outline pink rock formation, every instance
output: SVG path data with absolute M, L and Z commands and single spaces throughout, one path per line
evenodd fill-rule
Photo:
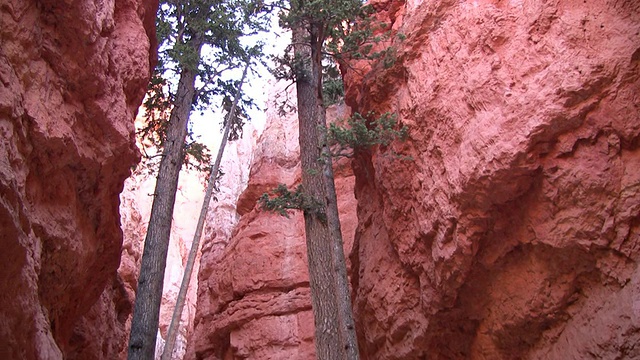
M 198 302 L 195 331 L 189 343 L 187 358 L 205 359 L 240 358 L 263 359 L 308 359 L 314 357 L 313 326 L 309 289 L 303 219 L 300 213 L 292 211 L 289 218 L 259 210 L 257 203 L 259 196 L 283 183 L 291 187 L 300 181 L 297 115 L 290 113 L 280 117 L 274 97 L 285 95 L 281 86 L 275 89 L 267 111 L 267 124 L 256 149 L 248 186 L 238 200 L 237 211 L 242 216 L 230 240 L 208 239 L 203 247 L 199 280 Z M 337 182 L 345 239 L 352 239 L 356 224 L 353 191 L 354 177 L 346 163 L 340 163 Z M 352 242 L 347 240 L 344 247 L 351 249 Z M 347 110 L 343 107 L 335 112 L 342 114 Z M 289 93 L 289 98 L 296 98 Z
M 387 70 L 378 65 L 364 74 L 347 73 L 348 103 L 359 111 L 397 112 L 400 121 L 410 127 L 410 140 L 360 155 L 355 164 L 359 221 L 353 257 L 356 319 L 363 359 L 535 359 L 638 358 L 640 337 L 640 150 L 640 4 L 636 1 L 408 1 L 373 1 L 380 17 L 392 23 L 395 37 L 387 43 L 394 48 L 395 61 Z M 392 151 L 412 157 L 408 162 L 389 155 Z
M 640 4 L 636 1 L 527 1 L 373 0 L 379 18 L 392 24 L 393 36 L 380 46 L 392 47 L 386 66 L 354 63 L 361 71 L 346 71 L 347 103 L 359 111 L 397 112 L 399 120 L 410 127 L 409 140 L 359 154 L 354 164 L 358 220 L 351 259 L 357 323 L 362 359 L 496 359 L 639 358 L 640 335 L 640 151 Z M 301 218 L 295 213 L 290 220 L 255 210 L 257 196 L 277 183 L 295 184 L 300 176 L 296 166 L 294 119 L 283 118 L 271 123 L 262 140 L 262 149 L 253 166 L 249 187 L 240 198 L 238 210 L 243 216 L 226 249 L 203 254 L 196 328 L 188 353 L 191 358 L 314 358 Z
M 0 262 L 4 265 L 0 275 L 0 359 L 108 358 L 117 353 L 121 343 L 113 331 L 121 327 L 119 315 L 130 311 L 126 304 L 119 306 L 125 292 L 115 276 L 119 261 L 122 238 L 118 214 L 118 195 L 137 157 L 133 137 L 133 119 L 144 94 L 153 60 L 154 19 L 157 1 L 115 0 L 97 2 L 82 0 L 69 2 L 21 0 L 3 0 L 0 6 L 0 117 L 0 249 Z M 109 322 L 103 320 L 109 310 L 114 315 Z M 102 295 L 106 287 L 111 294 Z

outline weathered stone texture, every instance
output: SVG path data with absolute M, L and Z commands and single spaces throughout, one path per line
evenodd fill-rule
M 355 163 L 359 223 L 353 260 L 357 275 L 355 309 L 363 357 L 370 359 L 499 359 L 640 358 L 640 268 L 640 150 L 640 3 L 633 1 L 440 1 L 374 1 L 379 17 L 393 23 L 394 35 L 388 42 L 396 52 L 391 67 L 365 67 L 365 73 L 348 72 L 348 103 L 358 111 L 398 112 L 399 120 L 410 127 L 409 141 L 361 155 Z M 394 151 L 413 158 L 405 161 L 389 155 Z
M 1 0 L 0 5 L 0 192 L 0 262 L 4 265 L 0 275 L 0 357 L 11 359 L 107 358 L 118 351 L 122 340 L 87 338 L 91 328 L 103 327 L 106 333 L 119 326 L 116 315 L 111 317 L 116 323 L 101 321 L 104 311 L 127 313 L 127 306 L 117 307 L 112 303 L 123 294 L 122 284 L 114 277 L 119 262 L 122 239 L 118 211 L 118 195 L 137 158 L 133 136 L 133 120 L 144 94 L 155 52 L 154 18 L 157 1 L 112 0 L 108 1 L 51 1 Z M 112 302 L 102 311 L 89 311 L 97 303 Z M 113 294 L 101 297 L 106 287 Z M 102 346 L 86 343 L 103 341 Z
M 379 47 L 391 47 L 385 66 L 354 62 L 346 68 L 347 103 L 357 111 L 395 112 L 410 129 L 409 140 L 359 153 L 354 162 L 357 227 L 354 237 L 346 235 L 353 274 L 354 302 L 361 352 L 363 359 L 499 359 L 640 358 L 640 280 L 638 262 L 640 247 L 640 96 L 640 6 L 636 2 L 548 1 L 440 1 L 372 1 L 380 19 L 390 23 L 394 34 Z M 237 206 L 243 216 L 228 246 L 205 254 L 208 265 L 201 270 L 198 314 L 191 355 L 200 358 L 314 358 L 301 217 L 294 213 L 291 220 L 256 211 L 257 196 L 280 182 L 294 186 L 299 180 L 293 119 L 272 115 L 271 131 L 266 131 L 247 187 Z M 353 205 L 352 198 L 341 205 L 344 210 Z

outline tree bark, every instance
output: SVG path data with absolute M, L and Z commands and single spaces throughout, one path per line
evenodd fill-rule
M 304 210 L 305 228 L 312 303 L 315 325 L 315 341 L 317 358 L 321 360 L 335 360 L 342 359 L 357 360 L 359 356 L 351 307 L 350 292 L 347 280 L 346 267 L 339 221 L 331 158 L 326 142 L 326 114 L 322 97 L 322 64 L 321 60 L 323 36 L 318 29 L 311 24 L 308 31 L 303 25 L 293 27 L 292 31 L 295 59 L 295 66 L 299 128 L 299 136 L 302 171 L 302 184 L 305 195 L 317 203 L 314 207 Z M 294 5 L 302 6 L 301 2 Z
M 344 359 L 343 352 L 340 346 L 338 327 L 339 322 L 337 309 L 334 273 L 332 269 L 332 251 L 326 215 L 326 200 L 324 192 L 324 181 L 319 142 L 320 136 L 318 126 L 323 122 L 321 118 L 323 113 L 318 97 L 317 84 L 320 75 L 318 69 L 314 68 L 308 41 L 308 34 L 303 27 L 292 28 L 294 49 L 296 60 L 296 81 L 300 151 L 302 171 L 302 185 L 306 196 L 317 202 L 315 207 L 304 210 L 305 229 L 312 305 L 315 324 L 315 343 L 317 359 Z
M 227 120 L 218 153 L 215 162 L 212 166 L 205 195 L 198 220 L 181 285 L 169 328 L 167 334 L 167 338 L 161 360 L 171 360 L 182 313 L 185 303 L 187 292 L 189 288 L 190 281 L 199 247 L 205 222 L 220 166 L 222 158 L 227 142 L 238 102 L 241 96 L 241 89 L 246 77 L 251 62 L 247 62 L 232 106 L 227 116 Z
M 324 170 L 327 201 L 327 220 L 329 228 L 332 245 L 336 286 L 336 294 L 337 298 L 339 326 L 341 338 L 345 353 L 345 359 L 352 360 L 359 360 L 359 351 L 351 301 L 351 288 L 349 284 L 341 229 L 333 171 L 331 161 Z M 331 158 L 329 150 L 325 141 L 323 153 L 328 157 Z
M 179 174 L 184 158 L 184 145 L 187 133 L 187 126 L 195 92 L 196 71 L 183 66 L 176 94 L 175 106 L 171 112 L 161 161 L 156 184 L 150 219 L 146 235 L 134 308 L 128 350 L 128 360 L 149 360 L 154 358 L 165 269 L 174 207 Z M 190 45 L 199 56 L 203 40 L 196 38 L 191 41 Z

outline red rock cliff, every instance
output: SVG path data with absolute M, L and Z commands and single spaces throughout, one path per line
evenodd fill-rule
M 380 18 L 392 24 L 393 35 L 384 45 L 392 48 L 385 65 L 352 64 L 363 69 L 345 74 L 348 104 L 358 111 L 396 112 L 400 121 L 411 128 L 408 141 L 362 153 L 353 162 L 358 223 L 351 255 L 354 301 L 362 358 L 367 359 L 538 359 L 640 358 L 640 175 L 640 4 L 636 1 L 536 1 L 372 0 Z M 260 193 L 280 182 L 294 185 L 298 178 L 294 121 L 273 116 L 272 131 L 265 131 L 248 186 L 237 207 L 243 216 L 227 247 L 203 252 L 195 332 L 187 353 L 196 358 L 305 359 L 314 357 L 301 217 L 292 216 L 291 220 L 255 211 L 255 202 Z M 343 210 L 355 204 L 347 195 Z
M 115 340 L 110 327 L 118 327 L 119 315 L 130 311 L 129 305 L 118 300 L 123 298 L 124 290 L 115 275 L 119 262 L 122 239 L 118 211 L 118 195 L 137 157 L 133 136 L 133 120 L 146 88 L 155 45 L 148 40 L 153 38 L 156 1 L 126 0 L 91 1 L 87 0 L 67 1 L 1 0 L 0 5 L 0 151 L 0 261 L 3 265 L 0 275 L 0 357 L 8 359 L 111 358 L 121 349 L 123 337 Z M 90 337 L 91 331 L 102 336 Z
M 535 359 L 640 358 L 640 203 L 640 3 L 636 1 L 495 1 L 409 0 L 405 1 L 373 1 L 380 17 L 393 23 L 395 37 L 388 43 L 395 51 L 389 68 L 375 67 L 365 74 L 347 73 L 348 103 L 359 111 L 397 112 L 400 121 L 411 128 L 408 142 L 360 155 L 354 164 L 359 221 L 353 255 L 355 307 L 361 349 L 364 359 Z M 390 155 L 392 151 L 412 157 L 407 162 Z

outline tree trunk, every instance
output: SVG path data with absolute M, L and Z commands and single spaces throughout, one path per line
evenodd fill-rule
M 227 142 L 238 102 L 241 96 L 241 89 L 246 77 L 251 62 L 247 62 L 232 106 L 228 114 L 223 136 L 215 162 L 212 166 L 205 195 L 198 220 L 181 285 L 167 335 L 167 338 L 161 360 L 170 360 L 172 356 L 180 321 L 186 298 L 195 261 L 197 255 L 205 221 L 208 211 L 210 202 L 219 170 L 222 158 Z
M 336 286 L 336 291 L 338 310 L 339 326 L 342 343 L 345 351 L 345 359 L 354 360 L 359 359 L 359 351 L 353 315 L 351 299 L 351 290 L 348 280 L 341 228 L 339 216 L 333 171 L 331 162 L 325 166 L 324 172 L 326 184 L 327 208 L 327 220 L 329 228 L 332 245 Z M 323 153 L 329 158 L 331 158 L 329 150 L 325 141 Z
M 339 222 L 331 160 L 326 143 L 326 114 L 322 99 L 322 71 L 321 54 L 323 37 L 318 30 L 311 27 L 311 34 L 301 25 L 292 29 L 296 69 L 296 82 L 298 107 L 300 152 L 302 169 L 302 184 L 305 194 L 318 203 L 315 207 L 304 210 L 305 228 L 309 267 L 310 285 L 315 325 L 315 339 L 317 358 L 321 360 L 358 359 L 358 351 L 351 307 L 349 287 L 346 278 L 346 268 Z
M 176 97 L 175 106 L 171 113 L 164 148 L 157 179 L 149 224 L 146 236 L 133 314 L 128 351 L 128 360 L 149 360 L 154 358 L 156 339 L 158 328 L 160 307 L 163 288 L 164 275 L 179 173 L 184 159 L 184 145 L 187 133 L 188 118 L 191 110 L 195 92 L 196 70 L 182 66 Z M 199 57 L 202 44 L 202 39 L 193 39 L 190 44 Z

